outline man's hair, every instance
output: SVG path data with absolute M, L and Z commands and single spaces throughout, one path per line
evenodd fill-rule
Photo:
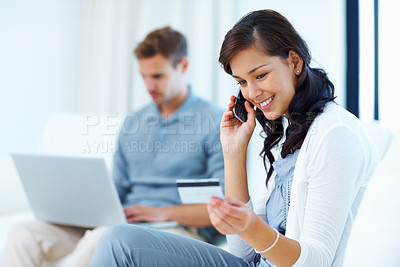
M 183 57 L 187 57 L 187 43 L 185 37 L 180 33 L 174 30 L 170 26 L 155 30 L 149 33 L 143 41 L 138 44 L 134 51 L 134 53 L 138 59 L 153 57 L 157 54 L 161 54 L 166 58 L 170 59 L 173 66 L 176 67 Z

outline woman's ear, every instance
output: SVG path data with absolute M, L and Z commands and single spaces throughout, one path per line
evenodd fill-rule
M 291 67 L 292 67 L 295 74 L 295 75 L 299 75 L 302 72 L 303 68 L 303 64 L 304 64 L 303 60 L 295 51 L 291 50 L 289 51 L 288 60 Z

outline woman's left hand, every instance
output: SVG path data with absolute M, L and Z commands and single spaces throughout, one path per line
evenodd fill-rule
M 224 235 L 229 234 L 239 234 L 248 229 L 248 228 L 255 219 L 257 215 L 243 203 L 236 199 L 231 198 L 225 199 L 221 199 L 216 197 L 212 197 L 209 202 L 207 206 L 208 211 L 210 219 L 212 224 L 220 233 Z

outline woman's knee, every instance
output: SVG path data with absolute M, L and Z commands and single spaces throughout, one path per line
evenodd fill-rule
M 107 242 L 112 244 L 119 243 L 125 243 L 129 241 L 131 242 L 135 240 L 140 239 L 141 232 L 137 229 L 138 227 L 132 225 L 126 224 L 117 224 L 109 227 L 105 230 L 100 239 L 100 242 Z
M 93 256 L 90 266 L 118 266 L 122 265 L 125 266 L 127 262 L 132 262 L 132 258 L 131 251 L 139 246 L 138 241 L 139 240 L 143 239 L 143 231 L 136 226 L 127 224 L 118 224 L 109 227 L 105 230 L 100 239 Z
M 118 224 L 110 227 L 105 231 L 100 239 L 101 245 L 118 250 L 131 250 L 137 248 L 141 248 L 152 247 L 154 244 L 154 240 L 159 238 L 159 232 L 152 229 L 147 228 L 134 225 L 126 224 Z
M 123 238 L 127 231 L 127 226 L 129 225 L 123 224 L 117 224 L 109 227 L 105 230 L 101 236 L 101 240 L 108 240 L 112 241 L 115 240 L 119 240 Z

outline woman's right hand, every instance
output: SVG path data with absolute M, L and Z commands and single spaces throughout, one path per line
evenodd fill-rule
M 239 234 L 248 229 L 254 221 L 257 216 L 254 212 L 243 203 L 237 199 L 231 198 L 221 199 L 217 197 L 211 197 L 209 203 L 207 204 L 207 208 L 209 215 L 210 220 L 212 224 L 220 233 L 224 235 L 231 234 Z
M 233 109 L 235 100 L 235 96 L 231 96 L 227 111 L 223 115 L 221 123 L 220 136 L 221 142 L 223 149 L 224 154 L 230 153 L 234 153 L 242 151 L 242 150 L 247 151 L 247 147 L 256 124 L 255 119 L 255 111 L 246 100 L 245 107 L 248 113 L 247 120 L 245 123 L 240 122 L 233 114 Z

